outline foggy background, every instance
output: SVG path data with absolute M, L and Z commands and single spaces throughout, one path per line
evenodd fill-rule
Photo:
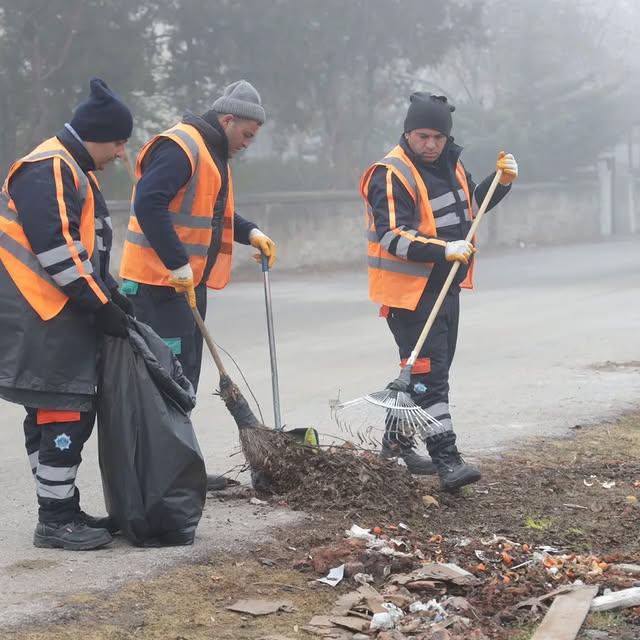
M 631 0 L 514 1 L 365 0 L 147 0 L 144 4 L 130 0 L 4 0 L 0 1 L 0 169 L 5 174 L 11 162 L 57 131 L 70 117 L 72 108 L 87 95 L 89 76 L 101 76 L 133 108 L 136 124 L 130 150 L 133 156 L 148 137 L 172 125 L 186 109 L 203 113 L 228 83 L 245 77 L 259 89 L 269 118 L 255 145 L 235 162 L 236 190 L 241 194 L 278 191 L 355 189 L 362 170 L 392 147 L 399 137 L 410 92 L 419 89 L 447 95 L 456 106 L 453 135 L 465 148 L 463 161 L 478 180 L 490 171 L 500 148 L 516 154 L 523 181 L 572 181 L 594 175 L 598 155 L 640 137 L 639 66 L 640 4 Z M 128 199 L 131 187 L 122 165 L 101 175 L 107 199 Z

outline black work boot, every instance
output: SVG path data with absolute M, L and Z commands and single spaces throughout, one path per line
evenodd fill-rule
M 388 440 L 389 439 L 383 438 L 382 448 L 380 454 L 383 459 L 390 459 L 400 457 L 405 463 L 409 472 L 415 475 L 435 475 L 437 471 L 436 465 L 428 458 L 417 453 L 411 444 L 402 445 L 401 443 Z
M 99 517 L 95 517 L 88 514 L 81 510 L 78 515 L 78 520 L 93 529 L 105 529 L 112 535 L 120 531 L 120 528 L 116 522 L 111 516 Z
M 465 463 L 455 444 L 455 434 L 451 431 L 428 438 L 426 444 L 437 470 L 440 480 L 441 488 L 448 492 L 454 492 L 466 485 L 474 483 L 481 479 L 481 472 L 475 467 Z
M 35 547 L 44 548 L 59 548 L 67 550 L 90 550 L 97 549 L 106 545 L 112 541 L 112 537 L 106 529 L 98 529 L 89 527 L 78 518 L 74 521 L 66 524 L 38 523 L 34 533 L 33 543 Z

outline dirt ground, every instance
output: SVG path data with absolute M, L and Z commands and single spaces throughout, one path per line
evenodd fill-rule
M 337 500 L 335 491 L 310 484 L 290 495 L 269 500 L 304 509 L 312 515 L 303 527 L 278 531 L 274 542 L 235 556 L 213 557 L 205 564 L 183 566 L 157 578 L 132 583 L 118 592 L 79 594 L 69 599 L 54 624 L 3 630 L 0 635 L 8 640 L 237 640 L 293 640 L 313 637 L 304 630 L 313 616 L 328 614 L 339 596 L 359 587 L 350 576 L 334 588 L 316 581 L 330 568 L 345 561 L 347 574 L 371 573 L 373 587 L 381 590 L 394 574 L 408 571 L 426 562 L 452 562 L 476 576 L 476 585 L 446 586 L 447 595 L 464 597 L 469 606 L 472 632 L 449 637 L 527 640 L 544 614 L 544 607 L 516 605 L 578 579 L 615 590 L 640 584 L 640 577 L 616 572 L 616 563 L 640 563 L 640 416 L 630 416 L 611 424 L 573 430 L 569 438 L 540 440 L 482 461 L 483 481 L 453 496 L 441 493 L 434 478 L 416 480 L 412 488 L 401 478 L 403 503 L 395 501 L 394 487 L 389 483 L 375 505 L 358 498 L 358 491 L 347 500 Z M 640 637 L 640 607 L 589 615 L 578 638 L 610 638 L 630 640 Z M 409 552 L 385 559 L 345 540 L 345 533 L 354 523 Z M 240 599 L 252 598 L 282 601 L 286 610 L 258 617 L 231 612 L 226 607 Z M 324 485 L 341 486 L 339 478 L 325 479 Z M 368 501 L 376 498 L 375 491 L 362 490 Z M 407 632 L 402 638 L 432 638 Z M 353 634 L 344 631 L 332 637 L 351 638 Z M 544 562 L 535 561 L 536 553 L 543 555 Z M 434 593 L 420 594 L 424 601 Z

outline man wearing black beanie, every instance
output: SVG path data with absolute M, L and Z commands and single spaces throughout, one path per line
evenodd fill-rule
M 99 548 L 112 541 L 108 518 L 93 518 L 81 511 L 75 481 L 83 446 L 91 433 L 95 418 L 94 404 L 97 346 L 100 334 L 126 338 L 131 303 L 117 292 L 117 283 L 108 271 L 113 229 L 106 204 L 93 172 L 122 156 L 133 125 L 132 113 L 101 79 L 91 79 L 89 97 L 76 108 L 70 123 L 11 166 L 0 197 L 0 297 L 3 302 L 0 320 L 0 398 L 23 405 L 27 413 L 24 423 L 26 447 L 36 486 L 40 517 L 33 537 L 35 546 L 82 550 Z
M 449 371 L 456 348 L 459 312 L 459 293 L 461 288 L 472 288 L 474 245 L 465 240 L 475 213 L 487 193 L 495 173 L 476 185 L 459 160 L 462 149 L 451 137 L 453 108 L 446 97 L 417 92 L 412 94 L 400 142 L 385 157 L 368 168 L 361 180 L 361 194 L 367 204 L 369 240 L 368 250 L 369 294 L 371 300 L 382 305 L 381 314 L 385 318 L 398 346 L 403 367 L 413 349 L 454 262 L 460 263 L 460 267 L 437 316 L 428 338 L 411 372 L 412 399 L 442 425 L 442 432 L 427 438 L 425 443 L 431 460 L 416 453 L 413 435 L 387 431 L 383 438 L 382 456 L 389 458 L 401 456 L 410 471 L 417 474 L 438 474 L 443 490 L 454 491 L 481 478 L 479 470 L 465 463 L 458 450 L 449 407 Z M 493 207 L 507 194 L 519 171 L 513 155 L 500 152 L 496 165 L 503 173 L 488 208 Z

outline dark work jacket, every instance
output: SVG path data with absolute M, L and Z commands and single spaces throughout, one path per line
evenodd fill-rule
M 450 138 L 435 163 L 426 163 L 414 154 L 403 135 L 399 143 L 417 169 L 426 186 L 436 222 L 441 218 L 447 221 L 446 226 L 437 227 L 437 238 L 447 242 L 465 238 L 472 223 L 466 219 L 465 212 L 467 205 L 465 197 L 460 192 L 460 186 L 455 176 L 456 166 L 463 149 Z M 438 245 L 411 242 L 407 255 L 408 260 L 435 263 L 429 279 L 429 288 L 439 288 L 444 282 L 453 264 L 445 260 L 444 248 Z M 374 170 L 369 185 L 368 198 L 373 210 L 376 230 L 379 240 L 390 230 L 386 188 L 387 169 L 381 166 Z M 396 226 L 414 230 L 417 226 L 413 199 L 395 174 L 392 179 L 395 206 Z M 478 209 L 487 192 L 496 172 L 494 172 L 477 185 L 467 171 L 467 180 L 474 210 Z M 488 210 L 500 202 L 511 187 L 498 185 L 489 205 Z M 468 267 L 461 264 L 452 287 L 453 292 L 459 291 L 459 285 L 467 275 Z M 390 245 L 389 250 L 394 255 L 397 242 Z M 447 198 L 447 194 L 452 194 L 453 198 Z M 438 204 L 446 201 L 444 207 Z
M 90 410 L 95 389 L 98 336 L 93 326 L 93 313 L 102 303 L 82 278 L 61 288 L 70 299 L 57 316 L 45 322 L 39 317 L 19 291 L 0 262 L 0 394 L 0 398 L 32 407 L 54 409 Z M 25 164 L 14 176 L 9 185 L 9 191 L 15 203 L 19 220 L 36 254 L 64 244 L 51 159 Z M 106 203 L 95 181 L 89 178 L 95 201 L 96 223 L 96 240 L 92 261 L 94 268 L 93 278 L 108 298 L 116 283 L 108 271 L 112 234 Z M 62 164 L 63 194 L 71 237 L 79 242 L 78 229 L 81 205 L 71 172 Z M 57 136 L 85 173 L 95 168 L 92 160 L 82 143 L 64 128 Z M 44 267 L 52 275 L 66 266 L 65 261 Z
M 172 140 L 163 137 L 154 144 L 145 157 L 142 168 L 142 175 L 136 187 L 134 207 L 138 221 L 148 241 L 168 269 L 174 270 L 188 263 L 188 257 L 173 227 L 172 215 L 168 210 L 169 203 L 192 176 L 191 165 L 185 152 Z M 202 117 L 187 113 L 183 118 L 183 122 L 195 127 L 201 135 L 222 177 L 222 186 L 214 207 L 212 222 L 214 232 L 203 277 L 205 282 L 219 253 L 224 211 L 228 195 L 228 162 L 229 158 L 227 140 L 214 112 L 208 112 Z M 234 213 L 234 241 L 249 245 L 249 234 L 257 225 Z

